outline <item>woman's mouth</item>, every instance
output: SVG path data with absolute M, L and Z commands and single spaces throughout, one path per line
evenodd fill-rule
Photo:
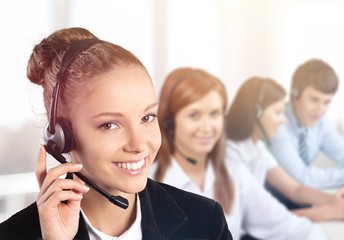
M 141 159 L 140 161 L 136 162 L 129 162 L 123 163 L 125 162 L 120 163 L 116 163 L 116 165 L 120 168 L 131 171 L 136 171 L 142 169 L 145 164 L 145 158 Z
M 212 143 L 214 138 L 211 136 L 207 137 L 198 137 L 197 140 L 199 143 L 203 145 L 207 145 Z

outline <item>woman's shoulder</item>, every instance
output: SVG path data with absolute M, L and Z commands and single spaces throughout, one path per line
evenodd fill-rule
M 214 200 L 201 195 L 190 192 L 173 186 L 165 183 L 155 181 L 149 178 L 147 186 L 147 191 L 152 195 L 158 194 L 161 198 L 161 194 L 165 194 L 170 198 L 171 198 L 178 203 L 182 205 L 192 202 L 192 203 L 197 202 L 197 204 L 202 204 L 214 207 L 218 203 Z
M 149 201 L 158 209 L 161 207 L 166 211 L 180 211 L 184 214 L 190 219 L 196 219 L 200 217 L 202 218 L 206 216 L 210 219 L 216 216 L 221 218 L 224 214 L 222 207 L 218 202 L 210 198 L 201 195 L 186 191 L 164 183 L 159 182 L 149 179 L 146 189 L 149 197 Z M 202 211 L 199 210 L 202 209 Z
M 38 212 L 36 203 L 32 203 L 31 205 L 20 211 L 15 214 L 0 224 L 0 239 L 18 239 L 18 237 L 25 236 L 21 239 L 30 239 L 30 237 L 40 237 L 40 228 Z

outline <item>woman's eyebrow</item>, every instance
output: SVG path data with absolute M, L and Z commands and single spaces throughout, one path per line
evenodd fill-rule
M 100 113 L 95 115 L 91 118 L 96 118 L 102 116 L 109 116 L 113 117 L 114 116 L 118 117 L 123 116 L 123 114 L 116 112 L 102 112 Z
M 159 105 L 159 103 L 157 102 L 150 104 L 145 108 L 145 111 L 147 111 Z
M 123 115 L 122 113 L 116 112 L 102 112 L 100 113 L 99 113 L 93 116 L 92 118 L 96 118 L 102 116 L 120 117 L 124 116 Z M 158 106 L 158 102 L 154 102 L 154 103 L 148 105 L 144 110 L 145 112 L 157 106 Z

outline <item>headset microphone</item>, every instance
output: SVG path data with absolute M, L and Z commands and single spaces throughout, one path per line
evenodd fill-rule
M 176 148 L 175 149 L 183 158 L 187 160 L 187 162 L 188 162 L 193 165 L 196 165 L 197 162 L 198 161 L 192 158 L 188 157 L 185 155 L 180 151 Z
M 270 146 L 271 144 L 270 138 L 268 137 L 267 133 L 260 120 L 260 118 L 262 115 L 264 110 L 263 109 L 262 104 L 265 93 L 267 87 L 269 87 L 268 83 L 264 80 L 262 81 L 260 88 L 258 98 L 256 106 L 255 119 L 257 124 L 260 131 L 263 136 L 264 141 Z
M 72 44 L 63 57 L 59 71 L 56 76 L 56 84 L 53 90 L 50 110 L 49 121 L 44 131 L 44 139 L 45 143 L 44 145 L 46 152 L 53 156 L 58 161 L 63 164 L 68 162 L 62 154 L 71 151 L 74 146 L 74 138 L 71 125 L 66 118 L 57 118 L 57 108 L 60 89 L 60 83 L 64 80 L 64 76 L 66 71 L 75 57 L 83 50 L 90 47 L 94 44 L 104 42 L 96 38 L 79 40 L 77 43 Z M 129 206 L 128 200 L 120 196 L 113 196 L 103 190 L 82 174 L 79 171 L 72 174 L 75 174 L 89 186 L 106 198 L 115 205 L 125 209 Z M 71 173 L 67 173 L 67 178 L 71 178 Z
M 258 127 L 259 127 L 261 133 L 262 133 L 264 141 L 270 146 L 271 146 L 271 142 L 270 139 L 267 134 L 265 129 L 261 123 L 262 122 L 258 119 L 256 119 Z
M 74 172 L 73 174 L 80 178 L 82 180 L 89 186 L 105 197 L 111 202 L 116 205 L 124 209 L 126 209 L 128 206 L 128 200 L 120 196 L 115 196 L 111 195 L 99 187 L 91 181 L 85 176 L 82 173 L 78 172 Z M 54 152 L 53 152 L 50 150 L 55 148 L 52 146 L 45 146 L 46 151 L 50 154 L 58 161 L 63 164 L 67 162 L 64 156 L 58 153 Z

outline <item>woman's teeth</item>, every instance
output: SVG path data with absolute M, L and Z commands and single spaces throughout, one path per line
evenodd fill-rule
M 142 167 L 144 164 L 145 160 L 143 159 L 138 162 L 132 163 L 117 163 L 117 166 L 124 169 L 131 170 L 136 170 L 142 168 Z

